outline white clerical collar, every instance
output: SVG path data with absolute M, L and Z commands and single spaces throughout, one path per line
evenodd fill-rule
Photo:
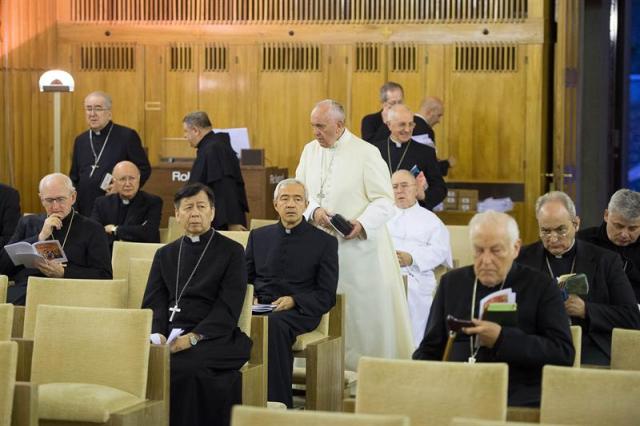
M 121 198 L 121 201 L 123 205 L 128 205 L 130 204 L 130 200 L 128 199 Z
M 402 142 L 399 142 L 393 139 L 394 138 L 390 136 L 389 139 L 395 146 L 396 148 L 400 148 L 404 145 L 403 144 Z M 404 143 L 408 143 L 408 140 L 407 142 Z
M 416 201 L 413 205 L 405 208 L 402 208 L 394 204 L 395 209 L 400 212 L 405 212 L 414 211 L 418 209 L 422 209 L 417 200 Z
M 562 259 L 567 253 L 571 252 L 575 244 L 575 237 L 571 245 L 567 250 L 562 253 L 555 255 L 557 254 L 553 254 L 547 250 L 554 258 L 558 259 Z

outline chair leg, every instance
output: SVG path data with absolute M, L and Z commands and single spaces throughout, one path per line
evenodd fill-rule
M 38 426 L 38 409 L 37 386 L 31 383 L 25 382 L 16 382 L 14 393 L 14 399 L 11 426 Z
M 344 361 L 342 345 L 343 345 L 342 337 L 338 337 L 323 341 L 316 344 L 310 344 L 306 350 L 307 354 L 306 367 L 306 409 L 312 410 L 333 411 L 342 411 L 344 372 Z

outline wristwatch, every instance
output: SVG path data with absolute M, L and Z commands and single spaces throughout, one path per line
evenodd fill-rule
M 191 334 L 189 337 L 190 342 L 191 346 L 195 346 L 199 341 L 200 340 L 195 334 Z

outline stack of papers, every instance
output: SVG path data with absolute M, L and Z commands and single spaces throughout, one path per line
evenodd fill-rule
M 273 304 L 255 304 L 253 305 L 252 306 L 252 312 L 255 313 L 260 313 L 271 312 L 277 306 Z
M 477 203 L 477 210 L 479 213 L 484 212 L 489 210 L 493 210 L 499 212 L 507 212 L 513 210 L 513 202 L 510 197 L 502 198 L 496 198 L 490 197 Z

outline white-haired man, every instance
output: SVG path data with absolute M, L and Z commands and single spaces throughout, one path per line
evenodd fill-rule
M 589 287 L 587 296 L 569 295 L 563 304 L 573 324 L 582 326 L 582 340 L 581 361 L 585 364 L 609 365 L 610 360 L 611 334 L 614 327 L 635 329 L 640 327 L 640 314 L 632 288 L 624 272 L 622 260 L 614 253 L 584 241 L 576 240 L 575 236 L 580 224 L 573 201 L 565 192 L 553 191 L 538 197 L 535 210 L 539 228 L 540 241 L 523 248 L 516 261 L 540 271 L 555 279 L 563 275 L 573 273 L 585 273 Z
M 622 258 L 624 270 L 636 296 L 636 300 L 640 305 L 640 193 L 627 189 L 620 189 L 613 194 L 604 213 L 604 220 L 602 225 L 581 230 L 576 234 L 577 238 L 618 253 Z
M 452 270 L 443 276 L 434 299 L 424 338 L 414 355 L 414 359 L 435 360 L 442 359 L 448 337 L 447 314 L 459 319 L 472 321 L 473 325 L 462 329 L 454 341 L 449 359 L 453 361 L 504 362 L 509 365 L 509 381 L 508 404 L 518 406 L 534 406 L 539 404 L 542 369 L 545 364 L 572 365 L 574 352 L 567 316 L 563 308 L 561 294 L 551 278 L 530 268 L 514 263 L 521 246 L 517 222 L 506 214 L 490 211 L 475 215 L 469 223 L 471 244 L 474 252 L 474 265 Z M 508 288 L 516 293 L 517 309 L 517 325 L 503 325 L 478 318 L 480 300 L 494 292 Z
M 326 100 L 318 103 L 311 112 L 311 125 L 316 138 L 305 146 L 296 171 L 296 178 L 305 185 L 309 193 L 309 206 L 304 214 L 316 225 L 332 233 L 333 229 L 330 220 L 338 213 L 351 223 L 352 229 L 347 235 L 338 237 L 339 257 L 339 273 L 338 292 L 346 295 L 346 367 L 356 371 L 359 357 L 363 355 L 391 358 L 409 358 L 413 348 L 406 299 L 403 292 L 401 276 L 394 249 L 385 224 L 394 215 L 393 198 L 389 172 L 376 147 L 358 138 L 345 128 L 345 115 L 342 106 L 334 100 Z
M 379 93 L 379 97 L 382 107 L 380 111 L 366 115 L 361 122 L 361 135 L 363 140 L 373 143 L 375 141 L 382 140 L 388 137 L 390 133 L 386 124 L 388 111 L 394 105 L 403 103 L 404 96 L 404 92 L 401 85 L 392 81 L 388 81 L 381 86 Z
M 20 305 L 25 304 L 28 276 L 42 276 L 59 278 L 112 279 L 111 256 L 107 239 L 102 226 L 75 211 L 72 207 L 76 199 L 76 191 L 70 178 L 60 173 L 53 173 L 42 178 L 39 187 L 39 196 L 47 214 L 29 215 L 21 218 L 9 244 L 25 241 L 31 244 L 39 241 L 58 240 L 64 251 L 68 260 L 65 264 L 43 259 L 36 269 L 22 266 L 15 266 L 4 249 L 0 261 L 0 271 L 9 276 L 16 284 L 8 288 L 7 302 Z

